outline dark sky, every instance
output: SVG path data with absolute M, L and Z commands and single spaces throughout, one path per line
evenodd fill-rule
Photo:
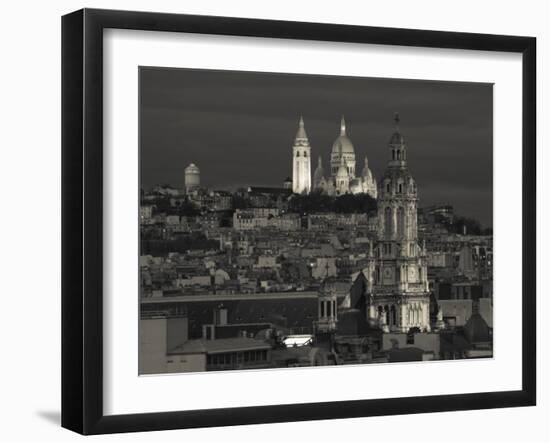
M 229 189 L 250 185 L 281 186 L 284 178 L 291 175 L 292 145 L 301 113 L 312 148 L 312 174 L 320 154 L 327 172 L 331 145 L 339 134 L 340 116 L 345 116 L 349 136 L 355 147 L 358 173 L 362 168 L 365 154 L 377 179 L 381 177 L 388 159 L 388 141 L 394 129 L 393 113 L 400 112 L 400 128 L 407 144 L 409 169 L 417 181 L 421 206 L 445 202 L 451 203 L 458 214 L 478 218 L 484 226 L 492 226 L 492 135 L 493 103 L 492 84 L 363 78 L 203 70 L 152 68 L 141 67 L 140 72 L 141 179 L 143 188 L 162 183 L 183 187 L 184 169 L 192 161 L 200 167 L 202 185 L 219 189 Z

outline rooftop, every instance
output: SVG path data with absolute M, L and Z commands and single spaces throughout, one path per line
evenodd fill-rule
M 229 338 L 213 340 L 197 339 L 188 341 L 179 345 L 167 352 L 168 355 L 179 354 L 189 354 L 204 353 L 211 354 L 255 350 L 264 350 L 271 349 L 271 345 L 263 340 L 258 340 L 251 338 L 237 337 L 235 338 Z
M 157 303 L 190 302 L 214 301 L 235 300 L 255 300 L 260 299 L 265 300 L 272 299 L 284 299 L 317 298 L 318 296 L 317 292 L 313 291 L 296 291 L 294 292 L 274 292 L 268 293 L 236 294 L 215 294 L 191 295 L 164 297 L 156 297 L 158 298 L 149 297 L 140 299 L 142 304 Z

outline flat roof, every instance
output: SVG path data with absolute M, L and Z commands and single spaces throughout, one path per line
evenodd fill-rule
M 256 350 L 266 350 L 271 349 L 271 345 L 262 340 L 257 340 L 252 338 L 240 337 L 230 338 L 210 340 L 202 339 L 190 340 L 182 344 L 167 352 L 168 355 L 181 354 L 203 353 L 210 354 Z
M 298 299 L 305 298 L 310 299 L 319 297 L 317 291 L 295 291 L 291 292 L 282 292 L 242 294 L 211 294 L 191 295 L 175 296 L 153 297 L 141 297 L 141 304 L 162 303 L 185 302 L 222 301 L 231 300 L 266 300 L 289 299 Z

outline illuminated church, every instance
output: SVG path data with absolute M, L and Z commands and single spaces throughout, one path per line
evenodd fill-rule
M 305 129 L 303 118 L 300 118 L 299 126 L 293 146 L 293 192 L 307 194 L 312 191 L 320 191 L 332 196 L 336 196 L 350 193 L 354 194 L 365 193 L 377 198 L 377 186 L 376 181 L 368 165 L 368 160 L 365 155 L 364 164 L 360 177 L 356 175 L 356 158 L 354 146 L 346 132 L 346 124 L 343 116 L 340 126 L 340 134 L 333 143 L 330 159 L 330 171 L 326 177 L 321 156 L 318 157 L 318 163 L 313 175 L 313 182 L 311 178 L 311 147 Z

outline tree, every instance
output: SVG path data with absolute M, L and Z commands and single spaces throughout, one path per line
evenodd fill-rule
M 467 235 L 482 235 L 482 227 L 479 221 L 475 219 L 461 216 L 455 216 L 453 222 L 449 227 L 449 232 L 457 233 L 458 234 L 463 234 L 465 230 Z
M 233 209 L 247 209 L 251 207 L 251 205 L 249 199 L 248 199 L 237 193 L 232 195 L 232 205 Z

